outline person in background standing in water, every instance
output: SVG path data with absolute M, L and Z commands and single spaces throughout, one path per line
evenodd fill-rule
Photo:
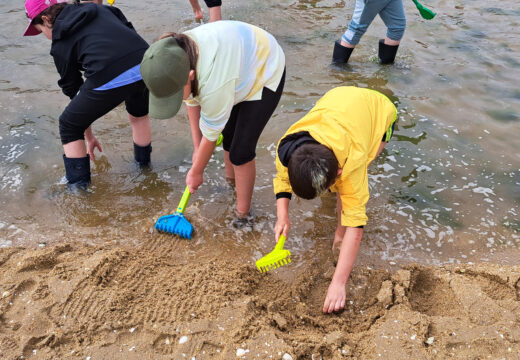
M 235 183 L 237 197 L 235 225 L 244 226 L 249 220 L 251 203 L 256 173 L 255 159 L 257 143 L 261 133 L 276 108 L 282 94 L 285 80 L 285 56 L 283 50 L 271 34 L 255 26 L 241 22 L 223 20 L 202 25 L 181 34 L 170 33 L 164 35 L 148 49 L 143 58 L 141 69 L 143 79 L 150 91 L 150 116 L 159 119 L 171 118 L 178 112 L 183 100 L 187 100 L 187 110 L 194 150 L 192 158 L 193 164 L 186 177 L 186 183 L 192 193 L 202 184 L 204 171 L 213 153 L 218 137 L 222 132 L 226 178 L 231 183 Z
M 290 127 L 278 143 L 276 154 L 276 164 L 277 174 L 274 180 L 274 191 L 276 195 L 277 221 L 274 229 L 275 239 L 279 239 L 281 232 L 287 237 L 290 226 L 289 215 L 289 204 L 292 192 L 304 199 L 313 199 L 328 189 L 337 193 L 337 223 L 332 250 L 339 249 L 339 258 L 323 306 L 323 313 L 329 313 L 345 308 L 346 285 L 357 255 L 364 228 L 367 222 L 366 207 L 369 197 L 367 167 L 381 152 L 391 138 L 397 115 L 397 111 L 393 103 L 384 95 L 374 90 L 351 87 L 337 87 L 327 92 L 305 116 Z
M 382 64 L 389 64 L 393 63 L 401 40 L 404 34 L 406 23 L 406 19 L 402 0 L 356 0 L 354 12 L 351 20 L 346 31 L 343 35 L 341 39 L 336 41 L 334 45 L 333 56 L 333 63 L 340 64 L 348 62 L 353 50 L 374 19 L 376 15 L 380 16 L 387 28 L 386 39 L 379 39 L 379 48 L 378 55 L 379 59 Z
M 222 3 L 221 0 L 204 0 L 206 4 L 209 9 L 209 21 L 212 22 L 218 21 L 222 19 L 221 11 L 221 7 Z M 203 11 L 199 4 L 198 0 L 190 0 L 191 5 L 196 19 L 200 21 L 203 17 Z
M 25 5 L 27 16 L 31 20 L 23 36 L 32 36 L 42 33 L 52 41 L 50 53 L 53 57 L 57 70 L 61 77 L 58 83 L 62 90 L 71 100 L 59 118 L 59 131 L 64 150 L 63 158 L 68 183 L 85 188 L 90 182 L 90 158 L 94 159 L 94 149 L 103 150 L 92 131 L 91 124 L 123 102 L 125 102 L 132 130 L 134 146 L 134 157 L 139 165 L 146 166 L 150 164 L 151 142 L 151 133 L 148 112 L 148 91 L 139 72 L 140 63 L 148 45 L 138 34 L 119 9 L 109 6 L 102 6 L 90 3 L 69 4 L 56 0 L 26 0 Z

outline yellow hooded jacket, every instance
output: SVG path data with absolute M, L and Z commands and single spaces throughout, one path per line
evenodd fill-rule
M 327 92 L 304 117 L 292 125 L 280 140 L 291 134 L 306 131 L 317 141 L 331 149 L 337 159 L 342 172 L 330 190 L 339 193 L 342 204 L 341 225 L 352 227 L 365 225 L 367 221 L 366 206 L 369 196 L 367 168 L 376 155 L 384 134 L 396 119 L 397 111 L 394 105 L 385 95 L 373 90 L 354 87 L 337 87 Z M 280 161 L 277 148 L 276 162 L 277 174 L 274 180 L 274 194 L 285 192 L 292 193 L 292 189 L 289 181 L 288 170 Z

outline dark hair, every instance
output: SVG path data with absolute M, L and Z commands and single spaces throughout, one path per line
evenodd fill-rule
M 199 86 L 196 71 L 196 67 L 198 59 L 198 51 L 197 44 L 191 38 L 184 34 L 180 34 L 172 32 L 161 34 L 158 40 L 160 40 L 169 37 L 173 37 L 177 42 L 180 47 L 187 53 L 190 65 L 190 70 L 195 70 L 195 76 L 191 83 L 191 92 L 194 98 L 199 94 Z
M 41 17 L 45 16 L 48 17 L 48 22 L 53 25 L 54 25 L 56 19 L 66 5 L 66 3 L 57 3 L 44 10 L 37 15 L 31 22 L 32 25 L 43 25 L 43 18 Z
M 321 144 L 316 144 L 311 143 L 304 144 L 297 148 L 290 157 L 288 165 L 288 173 L 291 186 L 295 194 L 300 197 L 306 199 L 312 199 L 319 195 L 333 184 L 337 176 L 338 168 L 338 163 L 333 151 Z

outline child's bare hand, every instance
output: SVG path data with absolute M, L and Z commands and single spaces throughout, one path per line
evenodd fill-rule
M 344 308 L 345 305 L 346 295 L 345 285 L 341 283 L 335 282 L 331 282 L 329 286 L 323 308 L 323 313 L 331 313 L 334 311 L 338 311 Z
M 203 182 L 203 175 L 202 173 L 200 174 L 196 172 L 191 168 L 188 173 L 186 177 L 186 183 L 191 193 L 194 193 Z
M 102 148 L 96 137 L 92 135 L 91 137 L 86 138 L 87 148 L 87 152 L 92 160 L 96 160 L 95 159 L 94 151 L 96 147 L 100 153 L 101 151 L 102 153 Z
M 280 236 L 282 233 L 287 237 L 290 226 L 290 223 L 289 218 L 278 218 L 274 228 L 275 237 L 275 241 L 278 241 Z

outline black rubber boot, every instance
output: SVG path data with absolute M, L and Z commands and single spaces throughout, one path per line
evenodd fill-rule
M 336 40 L 334 46 L 332 61 L 335 64 L 343 64 L 348 62 L 349 58 L 352 54 L 353 48 L 349 48 L 345 47 L 340 44 L 340 40 Z
M 379 59 L 382 65 L 383 64 L 392 64 L 394 61 L 399 45 L 395 45 L 395 46 L 384 44 L 384 39 L 380 39 L 379 42 Z
M 69 185 L 74 185 L 74 187 L 85 188 L 89 185 L 91 180 L 90 165 L 90 159 L 88 154 L 86 157 L 80 158 L 69 158 L 63 155 L 64 165 L 65 165 L 66 177 Z
M 145 167 L 150 165 L 150 155 L 152 151 L 152 149 L 151 142 L 149 145 L 145 146 L 140 146 L 134 143 L 134 157 L 136 161 L 140 166 Z

